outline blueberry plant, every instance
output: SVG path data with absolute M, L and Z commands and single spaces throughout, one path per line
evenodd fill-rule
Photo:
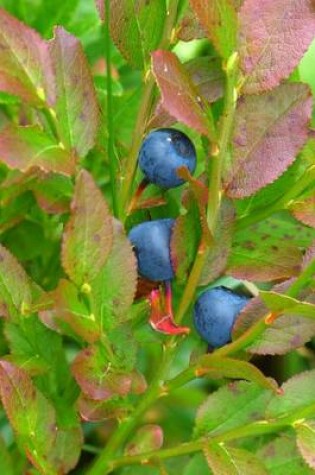
M 308 475 L 315 471 L 315 144 L 313 103 L 315 46 L 315 2 L 311 0 L 23 0 L 0 0 L 0 473 L 6 475 L 37 474 L 138 475 L 181 474 Z

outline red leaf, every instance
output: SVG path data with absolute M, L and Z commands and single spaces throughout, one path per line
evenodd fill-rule
M 89 173 L 82 169 L 77 178 L 74 195 L 71 206 L 71 216 L 66 226 L 63 237 L 62 254 L 62 263 L 67 273 L 76 284 L 80 286 L 85 283 L 90 283 L 92 279 L 96 276 L 104 264 L 111 249 L 113 236 L 112 221 L 107 205 L 100 190 L 98 189 Z
M 153 68 L 153 72 L 156 78 L 162 94 L 163 101 L 162 105 L 168 112 L 178 120 L 195 129 L 202 134 L 207 135 L 209 126 L 205 111 L 203 110 L 202 101 L 192 81 L 185 70 L 184 66 L 180 62 L 174 53 L 168 51 L 158 50 L 152 53 Z
M 190 327 L 179 326 L 175 323 L 169 299 L 171 296 L 167 295 L 165 300 L 169 303 L 162 309 L 160 298 L 160 290 L 153 290 L 150 295 L 151 307 L 151 311 L 150 318 L 149 322 L 154 330 L 169 335 L 175 335 L 186 334 L 190 333 Z
M 73 155 L 63 149 L 59 144 L 54 141 L 37 126 L 18 127 L 13 125 L 8 125 L 0 134 L 0 158 L 8 167 L 25 172 L 29 170 L 33 167 L 37 167 L 42 170 L 48 172 L 56 172 L 67 175 L 72 175 L 75 170 L 75 159 Z
M 240 100 L 237 110 L 233 141 L 234 145 L 234 157 L 232 167 L 226 179 L 228 196 L 235 198 L 241 198 L 251 195 L 276 179 L 285 171 L 294 160 L 298 151 L 306 143 L 308 136 L 308 124 L 311 116 L 312 104 L 309 88 L 303 84 L 284 84 L 271 92 L 256 96 L 246 96 Z
M 52 104 L 54 100 L 54 84 L 51 63 L 47 45 L 43 39 L 41 39 L 38 33 L 1 9 L 0 12 L 0 90 L 2 90 L 19 96 L 25 101 L 35 105 L 40 105 L 43 100 L 47 99 L 48 103 Z
M 241 65 L 246 76 L 245 81 L 244 92 L 252 94 L 276 87 L 282 79 L 288 77 L 300 60 L 314 38 L 315 32 L 315 8 L 313 0 L 245 0 L 240 12 L 240 33 L 239 37 Z
M 58 131 L 65 147 L 70 150 L 75 150 L 80 157 L 84 157 L 94 144 L 98 127 L 99 111 L 91 72 L 82 47 L 79 41 L 60 27 L 55 28 L 55 36 L 50 45 L 50 49 L 56 81 L 56 85 L 57 99 L 55 105 L 55 110 L 58 122 Z

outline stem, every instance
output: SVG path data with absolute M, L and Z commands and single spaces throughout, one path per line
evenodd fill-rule
M 178 446 L 171 448 L 152 451 L 146 453 L 133 456 L 117 457 L 112 464 L 113 469 L 127 465 L 140 464 L 148 464 L 150 460 L 153 462 L 158 459 L 160 460 L 191 454 L 202 450 L 208 445 L 210 441 L 214 443 L 222 443 L 246 437 L 256 437 L 262 435 L 281 431 L 293 425 L 297 420 L 312 416 L 315 410 L 314 404 L 306 408 L 295 412 L 283 417 L 281 417 L 277 420 L 262 420 L 247 424 L 218 435 L 206 438 L 200 438 L 195 441 L 184 443 Z
M 114 215 L 118 217 L 118 206 L 116 192 L 116 182 L 118 171 L 118 162 L 115 155 L 114 138 L 113 110 L 112 89 L 111 55 L 111 43 L 109 21 L 110 23 L 110 0 L 105 0 L 105 23 L 104 27 L 105 29 L 104 33 L 105 45 L 106 73 L 107 101 L 107 128 L 108 140 L 107 149 L 109 164 L 113 210 Z
M 124 179 L 122 183 L 119 213 L 119 218 L 123 221 L 126 216 L 126 209 L 128 209 L 128 204 L 133 183 L 136 172 L 138 156 L 138 152 L 142 142 L 144 134 L 146 130 L 148 121 L 150 117 L 154 101 L 155 80 L 151 72 L 150 72 L 147 78 L 140 107 L 135 126 L 130 152 L 128 157 L 124 174 Z M 170 3 L 162 39 L 159 46 L 160 49 L 166 49 L 169 45 L 171 41 L 172 31 L 176 22 L 178 11 L 179 0 L 172 0 Z
M 298 179 L 294 185 L 281 197 L 274 202 L 269 205 L 241 218 L 237 222 L 237 231 L 245 229 L 252 225 L 265 219 L 269 217 L 273 214 L 284 209 L 289 208 L 290 202 L 296 198 L 301 193 L 314 181 L 315 177 L 315 166 L 313 165 L 307 169 L 302 177 Z
M 164 356 L 158 369 L 155 377 L 139 404 L 135 409 L 132 415 L 123 421 L 111 437 L 104 450 L 100 454 L 93 466 L 87 471 L 87 475 L 105 475 L 109 473 L 113 470 L 113 465 L 112 460 L 115 454 L 124 444 L 130 434 L 139 424 L 143 415 L 152 404 L 160 397 L 164 394 L 162 383 L 166 376 L 168 371 L 175 347 L 175 346 L 170 339 L 164 351 Z
M 207 219 L 210 230 L 214 233 L 219 212 L 222 192 L 221 185 L 222 171 L 224 162 L 226 161 L 233 124 L 237 100 L 236 87 L 235 88 L 238 71 L 238 53 L 233 53 L 227 62 L 226 71 L 226 82 L 225 101 L 223 114 L 221 120 L 218 144 L 214 144 L 212 148 L 211 168 L 211 172 L 209 184 L 208 207 L 208 212 Z

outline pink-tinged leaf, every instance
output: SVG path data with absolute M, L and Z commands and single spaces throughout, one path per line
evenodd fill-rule
M 55 290 L 51 292 L 49 296 L 53 302 L 54 308 L 48 312 L 41 312 L 41 319 L 48 327 L 55 327 L 64 333 L 69 334 L 73 333 L 89 343 L 93 343 L 100 338 L 102 329 L 101 324 L 91 312 L 85 304 L 84 300 L 78 293 L 76 286 L 67 280 L 62 279 Z
M 41 173 L 36 180 L 31 183 L 30 188 L 33 192 L 38 204 L 46 213 L 53 214 L 70 212 L 70 202 L 73 192 L 73 187 L 71 179 L 63 175 L 52 173 Z
M 60 144 L 54 141 L 37 126 L 20 127 L 9 125 L 0 134 L 0 160 L 10 168 L 15 169 L 25 172 L 35 167 L 47 172 L 56 172 L 67 175 L 72 175 L 75 170 L 75 157 L 70 153 L 63 149 Z
M 155 50 L 158 46 L 162 37 L 166 18 L 166 4 L 165 0 L 136 0 L 111 0 L 110 5 L 110 26 L 111 38 L 123 56 L 131 66 L 137 69 L 143 69 L 148 63 L 150 53 Z
M 315 241 L 314 241 L 311 246 L 307 249 L 303 258 L 302 267 L 303 270 L 312 263 L 313 260 L 315 260 Z
M 315 195 L 309 197 L 304 200 L 294 202 L 290 209 L 295 217 L 297 219 L 303 223 L 314 228 L 315 228 Z
M 80 157 L 84 157 L 87 153 L 94 145 L 98 126 L 99 114 L 99 110 L 91 72 L 82 47 L 79 41 L 60 27 L 55 28 L 55 36 L 50 45 L 50 49 L 56 81 L 56 85 L 57 99 L 54 108 L 58 122 L 58 130 L 60 138 L 66 149 L 75 151 Z
M 235 125 L 233 138 L 234 154 L 233 163 L 225 178 L 228 196 L 235 198 L 241 198 L 252 195 L 260 189 L 276 180 L 289 166 L 294 160 L 298 152 L 308 139 L 308 125 L 312 110 L 312 101 L 309 89 L 306 85 L 289 83 L 279 86 L 276 90 L 255 96 L 246 96 L 240 99 L 236 113 Z
M 77 382 L 81 388 L 85 396 L 90 399 L 102 401 L 106 401 L 117 396 L 124 396 L 131 392 L 132 388 L 132 383 L 134 375 L 131 373 L 124 373 L 112 367 L 105 349 L 100 345 L 94 345 L 82 350 L 76 357 L 72 364 L 72 372 Z
M 48 459 L 50 453 L 54 445 L 57 430 L 55 412 L 53 408 L 40 392 L 35 388 L 30 378 L 25 371 L 2 359 L 0 363 L 0 395 L 4 408 L 21 446 L 29 459 L 40 472 L 49 475 L 56 475 L 55 468 Z
M 281 387 L 281 392 L 272 398 L 266 409 L 266 417 L 274 419 L 283 417 L 289 414 L 299 413 L 299 411 L 304 411 L 304 414 L 314 414 L 315 400 L 315 370 L 312 370 L 297 374 L 285 382 Z M 297 414 L 297 419 L 300 417 Z M 313 412 L 306 412 L 311 410 Z
M 163 431 L 161 427 L 157 425 L 153 424 L 148 424 L 140 428 L 139 428 L 128 445 L 126 446 L 125 453 L 127 455 L 136 455 L 155 450 L 159 450 L 163 445 Z
M 103 0 L 95 0 L 95 3 L 100 16 L 100 18 L 103 22 L 105 19 L 105 1 Z
M 64 268 L 71 279 L 79 286 L 85 283 L 90 284 L 93 278 L 97 275 L 104 264 L 111 249 L 113 236 L 112 219 L 109 213 L 108 207 L 101 192 L 96 185 L 89 173 L 82 169 L 76 180 L 75 190 L 71 206 L 71 215 L 64 232 L 62 250 L 62 263 Z
M 293 431 L 291 432 L 286 432 L 282 435 L 274 439 L 262 447 L 257 453 L 258 458 L 262 461 L 271 475 L 276 475 L 280 474 L 287 475 L 294 475 L 298 474 L 309 475 L 313 475 L 315 472 L 308 467 L 300 456 L 297 449 L 295 437 Z
M 210 244 L 206 261 L 200 277 L 199 285 L 206 285 L 214 280 L 224 273 L 227 265 L 228 259 L 231 249 L 233 232 L 235 220 L 235 209 L 231 201 L 227 199 L 223 199 L 220 211 L 220 217 L 218 220 L 214 242 Z
M 218 435 L 233 429 L 240 427 L 249 423 L 263 418 L 265 409 L 273 394 L 273 391 L 265 389 L 253 383 L 242 381 L 234 382 L 222 387 L 218 390 L 210 395 L 198 410 L 196 418 L 196 424 L 194 432 L 194 437 L 200 437 L 208 435 Z
M 239 39 L 239 49 L 242 69 L 245 75 L 245 84 L 243 89 L 245 93 L 253 94 L 276 87 L 284 78 L 288 77 L 300 60 L 314 38 L 315 32 L 315 6 L 313 0 L 245 0 L 239 15 L 240 26 Z
M 301 241 L 305 241 L 304 230 L 290 224 L 287 227 L 281 218 L 274 217 L 263 221 L 256 225 L 250 226 L 246 230 L 237 232 L 233 236 L 234 240 L 228 263 L 227 273 L 237 278 L 246 280 L 263 281 L 283 280 L 298 275 L 300 271 L 302 261 L 301 244 L 295 241 L 295 233 L 300 236 Z
M 190 3 L 195 12 L 201 24 L 204 28 L 209 38 L 221 56 L 226 59 L 235 51 L 236 47 L 237 17 L 233 2 L 229 0 L 190 0 Z
M 200 95 L 186 71 L 184 67 L 180 62 L 175 54 L 169 51 L 157 50 L 152 55 L 153 71 L 161 91 L 163 100 L 162 105 L 168 112 L 178 120 L 195 129 L 202 134 L 207 135 L 209 126 Z
M 1 9 L 0 12 L 0 90 L 19 96 L 25 101 L 35 105 L 41 105 L 44 99 L 51 105 L 54 100 L 54 83 L 51 63 L 49 55 L 48 46 L 38 33 L 8 14 L 5 10 Z
M 213 443 L 207 443 L 204 448 L 204 453 L 209 466 L 213 475 L 238 475 L 242 474 L 251 475 L 269 475 L 262 462 L 251 453 L 243 449 L 226 447 L 221 444 Z
M 12 254 L 7 249 L 0 245 L 0 317 L 14 318 L 22 313 L 24 309 L 30 308 L 32 297 L 30 280 L 23 268 Z
M 297 436 L 297 445 L 300 452 L 306 462 L 311 468 L 315 469 L 315 421 L 313 420 L 306 422 L 297 424 L 294 426 Z
M 129 407 L 126 401 L 117 400 L 101 401 L 90 399 L 85 396 L 82 393 L 77 401 L 78 410 L 83 421 L 96 422 L 111 419 L 124 419 L 127 415 L 132 413 L 133 407 Z
M 104 332 L 128 320 L 131 316 L 129 310 L 133 302 L 135 296 L 137 283 L 137 267 L 136 258 L 132 249 L 130 242 L 127 238 L 120 222 L 114 220 L 113 223 L 114 230 L 113 245 L 107 260 L 95 278 L 91 283 L 92 289 L 92 309 L 98 320 Z

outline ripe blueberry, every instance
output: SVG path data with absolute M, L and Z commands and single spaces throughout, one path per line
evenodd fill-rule
M 196 152 L 193 144 L 186 134 L 178 130 L 169 128 L 162 128 L 153 131 L 148 134 L 143 142 L 139 152 L 139 165 L 149 182 L 153 183 L 163 188 L 168 188 L 177 187 L 185 182 L 177 174 L 177 169 L 182 166 L 186 166 L 192 175 L 196 167 Z
M 172 229 L 175 219 L 161 219 L 159 220 L 145 222 L 135 226 L 129 233 L 128 237 L 132 244 L 137 257 L 139 274 L 153 281 L 166 281 L 173 278 L 174 274 L 171 262 L 170 249 L 170 244 Z
M 231 340 L 231 333 L 232 327 L 236 318 L 240 312 L 247 303 L 250 298 L 241 296 L 224 287 L 216 287 L 205 291 L 200 295 L 195 304 L 194 309 L 194 322 L 196 329 L 200 336 L 214 348 L 223 346 Z

